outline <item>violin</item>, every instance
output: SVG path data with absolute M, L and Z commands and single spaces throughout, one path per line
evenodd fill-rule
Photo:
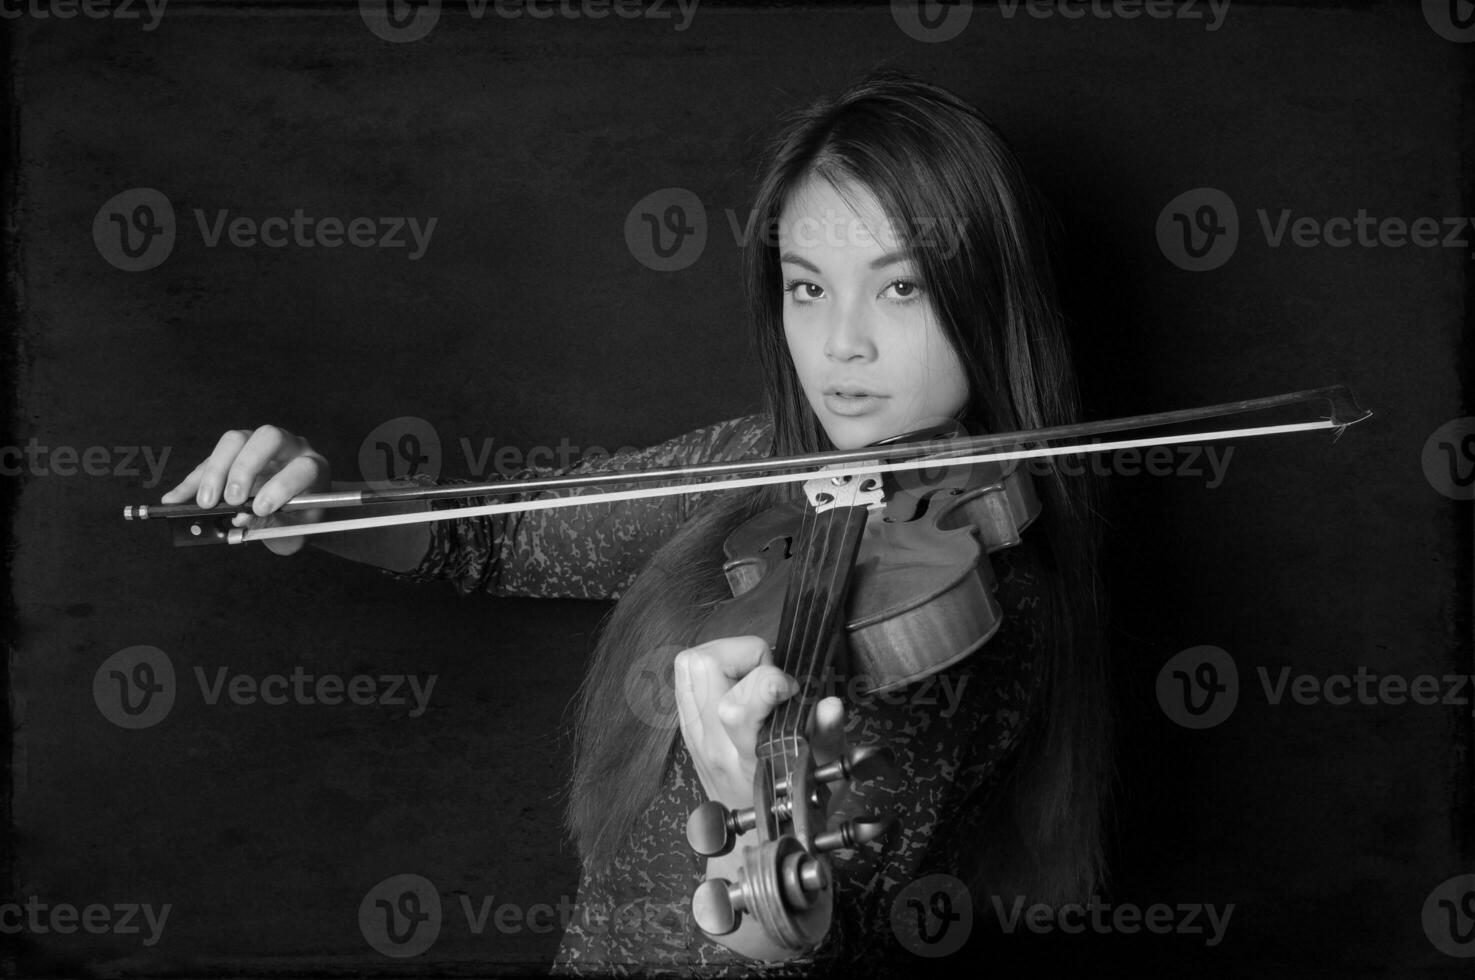
M 804 499 L 772 507 L 737 528 L 724 542 L 726 576 L 733 597 L 715 605 L 697 640 L 755 633 L 769 642 L 777 666 L 800 683 L 799 693 L 774 709 L 760 728 L 752 808 L 731 811 L 713 800 L 695 809 L 687 823 L 688 842 L 699 855 L 725 855 L 747 831 L 757 831 L 758 844 L 746 847 L 738 880 L 707 879 L 692 896 L 693 918 L 711 936 L 727 935 L 751 914 L 775 943 L 797 952 L 815 947 L 827 933 L 833 916 L 833 878 L 827 853 L 880 839 L 894 821 L 889 814 L 869 814 L 828 826 L 832 783 L 873 778 L 891 766 L 884 746 L 846 746 L 836 760 L 818 765 L 806 739 L 809 693 L 851 677 L 864 693 L 882 693 L 930 676 L 969 655 L 993 637 L 1002 620 L 989 553 L 1016 545 L 1041 508 L 1020 460 L 1242 437 L 1343 429 L 1370 416 L 1341 385 L 1191 409 L 981 436 L 918 432 L 861 449 L 633 472 L 607 472 L 473 485 L 411 486 L 300 495 L 280 509 L 341 508 L 390 502 L 562 491 L 562 495 L 436 510 L 251 529 L 233 527 L 234 515 L 251 512 L 251 505 L 131 505 L 124 509 L 125 520 L 168 519 L 176 546 L 224 544 L 597 503 L 802 482 Z M 1092 442 L 1079 439 L 1321 404 L 1327 408 L 1313 420 Z
M 858 847 L 882 836 L 894 822 L 890 815 L 866 815 L 843 821 L 828 820 L 830 783 L 870 779 L 889 768 L 890 754 L 881 746 L 845 747 L 836 761 L 819 766 L 804 736 L 813 707 L 811 693 L 857 679 L 862 695 L 888 691 L 924 678 L 962 659 L 992 637 L 1002 623 L 989 553 L 1018 543 L 1041 509 L 1029 477 L 1013 461 L 904 473 L 905 481 L 864 470 L 839 470 L 804 483 L 805 502 L 780 504 L 740 525 L 725 541 L 725 571 L 734 597 L 714 607 L 697 640 L 755 634 L 769 642 L 776 665 L 799 682 L 799 692 L 767 717 L 757 739 L 753 807 L 732 811 L 711 800 L 692 812 L 687 829 L 688 843 L 703 857 L 727 854 L 740 834 L 757 829 L 759 843 L 746 847 L 740 880 L 707 879 L 692 896 L 693 919 L 709 935 L 727 935 L 750 913 L 775 943 L 798 952 L 817 944 L 827 933 L 833 909 L 833 877 L 826 855 L 830 850 Z

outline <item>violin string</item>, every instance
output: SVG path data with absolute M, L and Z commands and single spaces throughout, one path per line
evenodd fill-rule
M 842 585 L 851 570 L 843 555 L 842 560 L 834 562 L 831 578 L 825 589 L 824 602 L 819 619 L 821 624 L 829 621 L 832 615 L 839 617 L 844 615 L 844 610 L 835 607 L 845 600 L 848 591 Z M 832 664 L 835 637 L 843 635 L 843 623 L 837 623 L 836 629 L 828 631 L 826 636 L 816 636 L 816 645 L 813 654 L 814 666 L 808 669 L 818 684 L 828 675 Z M 865 521 L 869 509 L 862 506 L 846 506 L 844 524 L 840 537 L 842 544 L 850 539 L 855 520 Z M 858 483 L 867 477 L 857 474 L 853 479 Z M 817 716 L 818 696 L 813 709 Z
M 788 626 L 788 635 L 777 638 L 782 644 L 781 669 L 786 673 L 792 673 L 796 647 L 799 643 L 799 604 L 807 593 L 807 577 L 812 559 L 813 545 L 818 518 L 807 499 L 802 510 L 799 534 L 791 546 L 795 552 L 790 560 L 800 561 L 797 582 L 791 577 L 789 588 L 794 590 L 795 602 Z M 770 723 L 768 744 L 771 748 L 776 733 L 785 785 L 792 785 L 792 775 L 786 743 L 784 738 L 786 714 L 781 712 L 776 722 Z M 791 699 L 783 705 L 784 711 L 793 703 Z
M 816 626 L 813 621 L 815 608 L 814 595 L 809 582 L 805 581 L 800 595 L 803 602 L 803 624 L 799 632 L 797 661 L 791 661 L 794 668 L 793 674 L 800 682 L 800 690 L 785 703 L 780 725 L 785 744 L 791 744 L 797 750 L 798 720 L 795 716 L 803 714 L 794 707 L 807 695 L 807 673 Z M 817 567 L 821 574 L 830 561 L 830 541 L 834 523 L 832 510 L 816 515 L 816 523 L 822 526 L 822 538 L 818 530 L 815 535 L 818 552 L 817 560 L 812 546 L 805 570 L 806 577 L 811 567 Z
M 825 557 L 821 570 L 828 570 L 828 580 L 816 594 L 821 598 L 811 598 L 805 633 L 807 643 L 801 673 L 803 680 L 798 697 L 788 702 L 795 708 L 785 714 L 785 727 L 796 750 L 804 731 L 806 719 L 817 709 L 818 697 L 812 706 L 808 706 L 809 699 L 826 677 L 830 668 L 836 631 L 823 629 L 844 597 L 843 583 L 849 571 L 846 551 L 840 552 L 849 540 L 856 520 L 868 512 L 866 508 L 847 504 L 844 509 L 842 525 L 833 509 L 828 512 L 824 547 Z M 858 474 L 851 478 L 858 482 L 866 477 Z

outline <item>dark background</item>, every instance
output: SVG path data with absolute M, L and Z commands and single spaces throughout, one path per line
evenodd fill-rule
M 458 439 L 523 447 L 645 445 L 757 407 L 728 209 L 745 214 L 757 141 L 777 113 L 883 62 L 916 69 L 979 104 L 999 123 L 1062 218 L 1062 282 L 1075 323 L 1089 418 L 1170 409 L 1345 381 L 1376 416 L 1333 443 L 1326 433 L 1240 443 L 1222 487 L 1196 477 L 1113 476 L 1109 488 L 1110 643 L 1123 731 L 1113 902 L 1236 904 L 1225 942 L 1207 949 L 1201 936 L 1013 936 L 960 954 L 976 967 L 1119 963 L 1282 975 L 1448 976 L 1469 965 L 1434 948 L 1420 913 L 1435 886 L 1474 867 L 1470 706 L 1269 706 L 1254 672 L 1470 674 L 1470 507 L 1434 492 L 1420 463 L 1430 433 L 1468 411 L 1470 248 L 1270 248 L 1255 215 L 1470 216 L 1471 47 L 1436 34 L 1416 4 L 1234 3 L 1219 31 L 1195 20 L 1034 18 L 982 5 L 955 41 L 923 44 L 900 31 L 888 8 L 702 5 L 684 32 L 670 21 L 473 19 L 452 2 L 427 38 L 397 45 L 374 36 L 352 4 L 176 3 L 153 32 L 119 20 L 9 20 L 9 445 L 169 447 L 167 476 L 9 476 L 9 899 L 173 904 L 163 938 L 50 934 L 11 936 L 16 974 L 482 973 L 547 966 L 559 933 L 470 934 L 457 896 L 528 905 L 574 897 L 578 876 L 558 822 L 565 707 L 583 670 L 604 603 L 456 596 L 448 585 L 410 586 L 319 553 L 283 560 L 259 548 L 172 550 L 164 526 L 123 524 L 120 506 L 157 500 L 231 427 L 274 423 L 309 436 L 348 480 L 369 431 L 394 417 L 423 417 L 441 436 L 445 476 L 467 475 Z M 261 675 L 301 667 L 310 673 L 437 673 L 430 710 L 417 719 L 394 707 L 206 705 L 192 683 L 195 666 Z M 403 250 L 204 247 L 192 209 L 250 215 L 437 216 L 428 254 L 410 262 Z M 413 961 L 383 958 L 359 934 L 356 909 L 371 885 L 400 872 L 423 874 L 438 886 L 448 919 L 434 947 Z M 142 643 L 165 651 L 184 680 L 170 716 L 139 732 L 110 724 L 91 697 L 94 672 L 113 652 Z M 157 269 L 128 274 L 103 261 L 90 232 L 102 203 L 133 186 L 162 190 L 180 218 L 176 248 Z M 1153 688 L 1172 654 L 1204 643 L 1225 648 L 1239 665 L 1240 704 L 1223 725 L 1193 732 L 1164 717 Z M 1222 268 L 1183 272 L 1159 251 L 1153 227 L 1167 202 L 1192 187 L 1218 187 L 1238 204 L 1242 239 Z M 710 237 L 697 262 L 666 274 L 637 263 L 623 238 L 627 214 L 648 193 L 687 187 L 705 204 Z

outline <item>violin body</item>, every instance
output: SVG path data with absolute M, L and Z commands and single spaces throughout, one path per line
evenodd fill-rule
M 886 507 L 870 515 L 854 565 L 843 623 L 849 654 L 847 674 L 860 694 L 883 693 L 920 680 L 959 661 L 988 641 L 1000 627 L 1001 615 L 989 553 L 1016 544 L 1041 510 L 1029 476 L 1012 464 L 967 466 L 936 481 L 887 479 Z M 795 565 L 792 560 L 806 509 L 800 502 L 789 502 L 759 514 L 734 531 L 725 542 L 725 573 L 734 597 L 717 605 L 699 633 L 698 642 L 729 636 L 758 635 L 776 649 L 781 611 Z

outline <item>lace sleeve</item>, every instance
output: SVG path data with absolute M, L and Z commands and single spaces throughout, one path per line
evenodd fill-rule
M 413 571 L 387 573 L 410 581 L 451 580 L 462 595 L 480 591 L 502 596 L 569 597 L 599 599 L 618 598 L 648 558 L 693 514 L 704 498 L 699 493 L 640 500 L 441 521 L 430 524 L 431 542 L 423 559 Z M 620 470 L 683 466 L 712 461 L 762 457 L 771 447 L 771 427 L 766 417 L 748 416 L 709 426 L 646 449 L 587 458 L 565 469 L 534 467 L 512 475 L 511 480 Z M 591 492 L 582 490 L 523 494 L 515 497 L 472 497 L 459 502 L 437 501 L 432 504 L 436 509 Z

